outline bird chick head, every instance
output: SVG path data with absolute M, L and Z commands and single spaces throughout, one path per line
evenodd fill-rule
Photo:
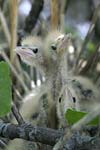
M 73 90 L 77 97 L 76 100 L 76 104 L 78 104 L 80 111 L 83 111 L 90 112 L 96 104 L 97 106 L 99 102 L 99 92 L 96 86 L 87 78 L 80 76 L 76 76 L 78 77 L 74 77 L 69 85 L 70 91 L 72 91 Z
M 69 34 L 64 34 L 57 30 L 56 30 L 49 32 L 50 33 L 46 36 L 45 41 L 45 46 L 44 44 L 45 50 L 45 56 L 51 58 L 53 60 L 57 60 L 59 56 L 61 56 L 66 50 L 67 52 L 68 47 L 70 46 L 72 42 L 71 43 L 72 36 L 69 32 Z
M 72 46 L 72 36 L 69 32 L 69 34 L 62 34 L 57 37 L 54 42 L 55 43 L 51 45 L 51 47 L 52 49 L 57 51 L 57 54 L 61 54 L 60 55 L 64 53 L 68 48 L 71 44 Z
M 21 45 L 23 46 L 17 46 L 15 50 L 16 53 L 21 57 L 22 61 L 29 65 L 34 66 L 38 66 L 36 65 L 42 64 L 43 60 L 42 53 L 43 46 L 42 48 L 42 42 L 40 38 L 38 37 L 28 36 L 30 37 L 28 37 L 24 39 L 23 40 Z

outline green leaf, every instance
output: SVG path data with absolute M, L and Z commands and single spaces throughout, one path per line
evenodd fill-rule
M 84 117 L 84 116 L 88 113 L 79 111 L 68 109 L 65 114 L 66 119 L 69 125 L 72 125 L 77 122 Z M 87 124 L 90 125 L 97 125 L 99 122 L 99 117 L 97 117 L 94 119 L 89 123 Z
M 10 72 L 8 64 L 4 62 L 0 62 L 0 116 L 4 116 L 5 115 L 10 111 L 11 107 L 12 92 L 10 91 L 12 91 L 11 88 L 11 83 Z

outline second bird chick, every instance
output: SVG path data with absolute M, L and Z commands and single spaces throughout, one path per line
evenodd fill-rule
M 81 76 L 78 76 L 71 78 L 67 86 L 62 92 L 58 102 L 57 105 L 57 111 L 58 117 L 60 124 L 59 128 L 66 127 L 67 123 L 65 120 L 65 114 L 68 108 L 69 109 L 74 109 L 78 111 L 90 112 L 92 110 L 100 103 L 100 95 L 98 90 L 96 86 L 87 78 Z

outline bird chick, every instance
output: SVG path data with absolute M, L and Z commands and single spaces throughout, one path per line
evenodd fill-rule
M 59 95 L 59 91 L 61 91 L 63 84 L 62 86 L 63 78 L 62 71 L 64 58 L 64 53 L 65 55 L 68 48 L 71 43 L 71 36 L 69 33 L 68 35 L 62 34 L 60 32 L 60 36 L 54 32 L 49 36 L 48 35 L 47 39 L 51 39 L 51 36 L 53 40 L 50 49 L 49 45 L 47 49 L 44 47 L 42 47 L 37 43 L 41 41 L 39 40 L 36 42 L 35 43 L 34 37 L 24 39 L 21 47 L 17 47 L 16 50 L 16 52 L 26 64 L 31 65 L 37 67 L 42 71 L 44 72 L 46 81 L 45 82 L 45 86 L 47 87 L 49 86 L 50 88 L 47 93 L 48 97 L 48 104 L 49 108 L 48 112 L 48 116 L 50 116 L 52 117 L 48 120 L 52 120 L 53 116 L 55 116 L 54 113 L 55 113 L 56 105 L 55 103 L 57 102 Z M 56 39 L 53 39 L 52 35 L 56 35 Z M 53 124 L 55 121 L 55 117 L 54 119 L 50 124 Z M 48 45 L 51 43 L 51 41 L 49 41 L 49 43 L 45 42 Z M 65 74 L 64 77 L 68 75 L 66 74 Z M 53 47 L 52 45 L 53 43 Z M 53 125 L 49 125 L 51 126 Z
M 59 100 L 57 104 L 57 112 L 60 124 L 59 126 L 60 128 L 65 127 L 66 127 L 67 123 L 65 120 L 65 114 L 68 108 L 70 109 L 74 109 L 78 111 L 82 111 L 89 112 L 95 107 L 99 104 L 100 100 L 100 95 L 98 90 L 96 86 L 87 78 L 81 76 L 77 76 L 70 79 L 70 80 L 67 86 L 67 87 L 64 88 L 62 92 L 60 98 L 59 96 Z

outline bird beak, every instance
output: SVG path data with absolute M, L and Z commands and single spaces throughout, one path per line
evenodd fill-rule
M 60 52 L 64 52 L 63 51 L 67 49 L 65 48 L 68 48 L 71 44 L 72 46 L 72 36 L 69 32 L 69 34 L 60 36 L 58 40 L 58 41 L 57 45 L 58 43 L 57 49 L 58 53 Z M 60 43 L 59 41 L 60 39 Z
M 25 47 L 21 46 L 17 46 L 15 49 L 15 52 L 21 57 L 33 57 L 34 55 L 34 54 L 30 48 Z

